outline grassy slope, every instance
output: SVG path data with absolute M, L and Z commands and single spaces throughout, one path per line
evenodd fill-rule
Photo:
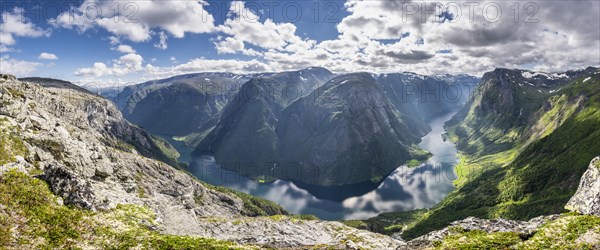
M 468 173 L 459 173 L 458 188 L 450 194 L 446 198 L 403 234 L 403 238 L 413 238 L 430 231 L 442 228 L 452 221 L 472 216 L 487 218 L 528 219 L 539 215 L 562 212 L 565 204 L 575 191 L 580 178 L 592 158 L 600 154 L 597 144 L 600 138 L 600 82 L 597 78 L 583 83 L 583 78 L 578 79 L 568 88 L 558 93 L 559 98 L 554 98 L 549 102 L 564 102 L 560 100 L 566 98 L 573 100 L 583 97 L 586 101 L 575 112 L 573 107 L 561 108 L 562 112 L 557 112 L 554 108 L 544 113 L 542 117 L 554 116 L 559 113 L 571 113 L 560 126 L 548 123 L 544 128 L 551 126 L 557 127 L 552 132 L 544 131 L 547 136 L 533 142 L 525 140 L 522 144 L 510 149 L 491 154 L 472 155 L 464 155 L 457 170 Z M 557 118 L 544 118 L 539 121 L 555 121 Z
M 414 223 L 418 221 L 427 213 L 427 209 L 418 209 L 409 211 L 383 213 L 375 217 L 369 219 L 363 220 L 350 220 L 342 221 L 342 223 L 348 226 L 360 229 L 367 230 L 388 235 L 401 231 L 405 228 L 410 227 Z
M 45 182 L 13 170 L 3 173 L 0 177 L 0 248 L 58 249 L 77 248 L 127 249 L 131 248 L 154 249 L 238 249 L 244 247 L 234 243 L 205 238 L 184 236 L 164 235 L 149 229 L 148 225 L 155 225 L 153 212 L 143 207 L 132 205 L 120 205 L 115 209 L 104 212 L 93 212 L 64 206 L 57 202 L 57 197 L 53 195 Z
M 14 162 L 16 160 L 15 157 L 17 154 L 22 156 L 26 154 L 27 150 L 22 140 L 18 136 L 19 130 L 15 128 L 14 130 L 8 123 L 8 120 L 5 118 L 0 118 L 0 166 L 10 162 Z

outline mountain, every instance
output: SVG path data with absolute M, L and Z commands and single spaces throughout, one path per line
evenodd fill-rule
M 348 227 L 338 222 L 320 221 L 313 216 L 291 215 L 274 203 L 232 190 L 203 183 L 181 170 L 142 155 L 140 146 L 152 141 L 142 130 L 126 122 L 113 103 L 96 95 L 64 88 L 46 87 L 34 83 L 17 81 L 13 76 L 0 75 L 0 175 L 0 246 L 11 249 L 102 249 L 106 248 L 129 249 L 237 249 L 278 248 L 293 249 L 316 248 L 352 248 L 393 249 L 403 246 L 403 242 L 390 237 Z
M 422 157 L 414 145 L 420 141 L 420 137 L 428 132 L 428 125 L 410 127 L 405 121 L 406 116 L 397 111 L 384 94 L 381 88 L 369 74 L 359 73 L 339 76 L 284 109 L 276 128 L 279 141 L 280 166 L 298 168 L 302 176 L 299 180 L 313 184 L 328 185 L 336 185 L 363 182 L 365 181 L 378 182 L 399 166 L 411 159 Z
M 430 130 L 425 120 L 456 109 L 463 103 L 478 78 L 465 75 L 447 75 L 423 76 L 412 73 L 384 74 L 379 75 L 365 73 L 343 75 L 325 83 L 333 75 L 323 68 L 309 68 L 304 71 L 280 73 L 266 77 L 252 79 L 241 88 L 238 94 L 221 112 L 207 120 L 198 132 L 182 138 L 188 145 L 196 145 L 196 154 L 212 154 L 221 166 L 260 180 L 287 179 L 322 185 L 338 185 L 368 181 L 376 183 L 407 160 L 416 159 L 423 160 L 427 153 L 415 146 L 423 135 Z M 324 77 L 307 77 L 307 75 L 321 75 Z
M 524 144 L 528 140 L 536 140 L 545 135 L 575 110 L 562 110 L 561 114 L 566 115 L 545 121 L 553 124 L 537 124 L 544 114 L 552 108 L 562 109 L 572 107 L 564 98 L 560 100 L 549 99 L 554 96 L 558 96 L 576 78 L 597 72 L 597 68 L 590 67 L 584 70 L 574 71 L 569 71 L 562 73 L 540 73 L 523 70 L 497 69 L 484 75 L 481 80 L 480 86 L 476 89 L 466 105 L 447 125 L 459 136 L 458 147 L 463 151 L 480 155 L 498 152 L 509 149 L 520 143 Z M 578 100 L 569 100 L 570 103 Z M 562 103 L 552 103 L 558 101 Z
M 227 169 L 235 170 L 256 179 L 284 179 L 297 180 L 312 184 L 335 185 L 365 181 L 377 182 L 392 170 L 413 157 L 422 158 L 424 153 L 412 147 L 427 130 L 427 127 L 408 127 L 402 116 L 387 100 L 381 89 L 370 75 L 365 73 L 340 76 L 331 80 L 304 97 L 290 99 L 283 95 L 268 93 L 280 93 L 286 89 L 290 89 L 289 85 L 279 81 L 281 75 L 268 78 L 260 78 L 252 79 L 243 86 L 238 95 L 223 110 L 218 123 L 199 143 L 196 149 L 196 154 L 213 154 L 220 165 Z M 349 176 L 339 175 L 342 170 Z M 304 89 L 301 85 L 292 89 Z
M 35 77 L 28 77 L 24 78 L 20 78 L 17 80 L 36 83 L 41 85 L 45 87 L 68 89 L 72 90 L 86 93 L 90 94 L 93 93 L 86 89 L 76 85 L 70 82 L 62 80 L 49 78 Z
M 224 163 L 222 159 L 235 159 L 233 164 L 270 161 L 277 158 L 277 138 L 275 132 L 275 127 L 281 112 L 285 107 L 310 91 L 314 88 L 321 85 L 332 77 L 332 73 L 322 68 L 310 68 L 300 71 L 278 73 L 267 77 L 256 77 L 245 83 L 237 94 L 218 115 L 213 118 L 214 124 L 199 138 L 193 139 L 198 141 L 197 154 L 207 153 L 214 154 L 219 163 Z M 228 169 L 235 166 L 223 166 Z M 251 143 L 252 147 L 247 146 Z
M 380 84 L 389 100 L 395 105 L 398 110 L 412 118 L 410 122 L 417 124 L 421 121 L 429 119 L 451 111 L 459 109 L 466 101 L 471 92 L 476 86 L 479 80 L 477 77 L 466 75 L 448 75 L 450 74 L 426 76 L 408 72 L 409 73 L 395 73 L 374 75 L 378 84 Z
M 69 98 L 69 101 L 78 105 L 84 106 L 86 111 L 101 113 L 104 115 L 86 118 L 89 123 L 100 133 L 104 134 L 104 142 L 118 148 L 127 151 L 132 151 L 148 157 L 157 159 L 174 166 L 179 166 L 176 158 L 180 156 L 173 147 L 168 143 L 160 138 L 151 135 L 138 127 L 131 124 L 123 118 L 117 108 L 108 101 L 92 93 L 85 89 L 66 81 L 47 78 L 22 78 L 18 80 L 33 82 L 41 85 L 48 89 L 59 91 Z M 38 101 L 43 103 L 49 107 L 58 108 L 56 103 L 52 103 L 53 99 L 42 99 Z M 43 117 L 36 117 L 30 119 L 34 126 L 40 127 L 43 122 Z M 72 110 L 62 109 L 54 111 L 66 117 L 72 117 L 69 113 Z M 87 99 L 79 98 L 81 95 L 92 96 L 91 101 Z
M 286 89 L 285 95 L 305 95 L 319 82 L 323 82 L 331 78 L 331 72 L 322 68 L 312 67 L 307 69 L 298 71 L 279 73 L 248 74 L 244 75 L 228 73 L 200 73 L 177 76 L 165 79 L 152 81 L 125 87 L 119 94 L 112 98 L 122 111 L 127 119 L 156 134 L 181 136 L 204 131 L 201 127 L 223 108 L 231 98 L 235 96 L 242 84 L 254 77 L 272 77 L 281 82 L 305 82 L 305 84 L 289 85 L 299 87 L 299 89 Z M 108 91 L 103 93 L 112 94 Z
M 575 192 L 578 183 L 590 160 L 600 154 L 597 144 L 600 139 L 600 73 L 597 67 L 567 72 L 559 74 L 533 73 L 529 71 L 500 69 L 485 74 L 466 106 L 447 125 L 449 138 L 456 142 L 461 154 L 461 162 L 455 167 L 459 178 L 455 182 L 458 188 L 404 232 L 403 237 L 412 238 L 434 229 L 440 228 L 455 220 L 463 219 L 469 216 L 526 220 L 538 216 L 563 212 L 566 203 Z
M 117 97 L 117 102 L 128 120 L 143 127 L 156 134 L 167 135 L 184 135 L 194 132 L 207 120 L 213 115 L 220 111 L 230 98 L 235 95 L 242 83 L 248 80 L 248 76 L 225 73 L 201 73 L 174 77 L 162 80 L 148 82 L 137 85 L 126 87 Z

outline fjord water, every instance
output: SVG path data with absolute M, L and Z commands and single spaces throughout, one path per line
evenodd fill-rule
M 380 184 L 364 183 L 334 187 L 326 187 L 310 185 L 281 180 L 270 183 L 258 183 L 236 173 L 219 167 L 211 156 L 191 157 L 192 148 L 186 147 L 180 142 L 169 140 L 180 152 L 182 156 L 180 160 L 190 163 L 188 170 L 199 179 L 208 183 L 227 187 L 276 202 L 292 213 L 307 214 L 313 214 L 322 219 L 330 220 L 351 219 L 365 219 L 384 212 L 405 211 L 422 208 L 429 208 L 441 201 L 453 188 L 452 181 L 456 179 L 454 167 L 457 162 L 455 144 L 442 138 L 445 133 L 443 126 L 456 112 L 452 112 L 429 120 L 432 131 L 423 137 L 419 146 L 432 153 L 432 157 L 424 163 L 416 167 L 401 166 L 391 173 Z

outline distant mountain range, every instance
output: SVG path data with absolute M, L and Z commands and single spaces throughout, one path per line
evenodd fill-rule
M 364 73 L 337 75 L 324 68 L 312 67 L 301 70 L 285 72 L 241 75 L 228 73 L 202 73 L 177 76 L 126 87 L 118 95 L 106 96 L 115 102 L 127 119 L 156 134 L 178 136 L 189 145 L 196 147 L 195 154 L 212 154 L 222 167 L 242 173 L 252 178 L 263 180 L 286 179 L 321 185 L 339 185 L 367 181 L 378 182 L 397 167 L 409 160 L 424 160 L 428 155 L 416 146 L 422 136 L 429 131 L 427 119 L 458 108 L 463 104 L 478 81 L 476 77 L 465 75 L 443 75 L 425 76 L 412 73 L 377 74 Z

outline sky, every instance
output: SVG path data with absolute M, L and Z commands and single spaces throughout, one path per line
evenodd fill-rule
M 555 72 L 600 65 L 600 1 L 496 1 L 464 2 L 454 1 L 428 2 L 404 0 L 400 1 L 316 1 L 312 0 L 292 1 L 167 1 L 163 0 L 123 1 L 7 1 L 0 2 L 2 18 L 0 25 L 0 72 L 13 74 L 19 77 L 38 76 L 64 79 L 80 84 L 128 84 L 196 72 L 223 72 L 248 73 L 296 70 L 312 66 L 323 66 L 336 73 L 364 71 L 379 73 L 412 72 L 423 74 L 464 74 L 480 75 L 497 67 L 530 69 L 536 71 Z

